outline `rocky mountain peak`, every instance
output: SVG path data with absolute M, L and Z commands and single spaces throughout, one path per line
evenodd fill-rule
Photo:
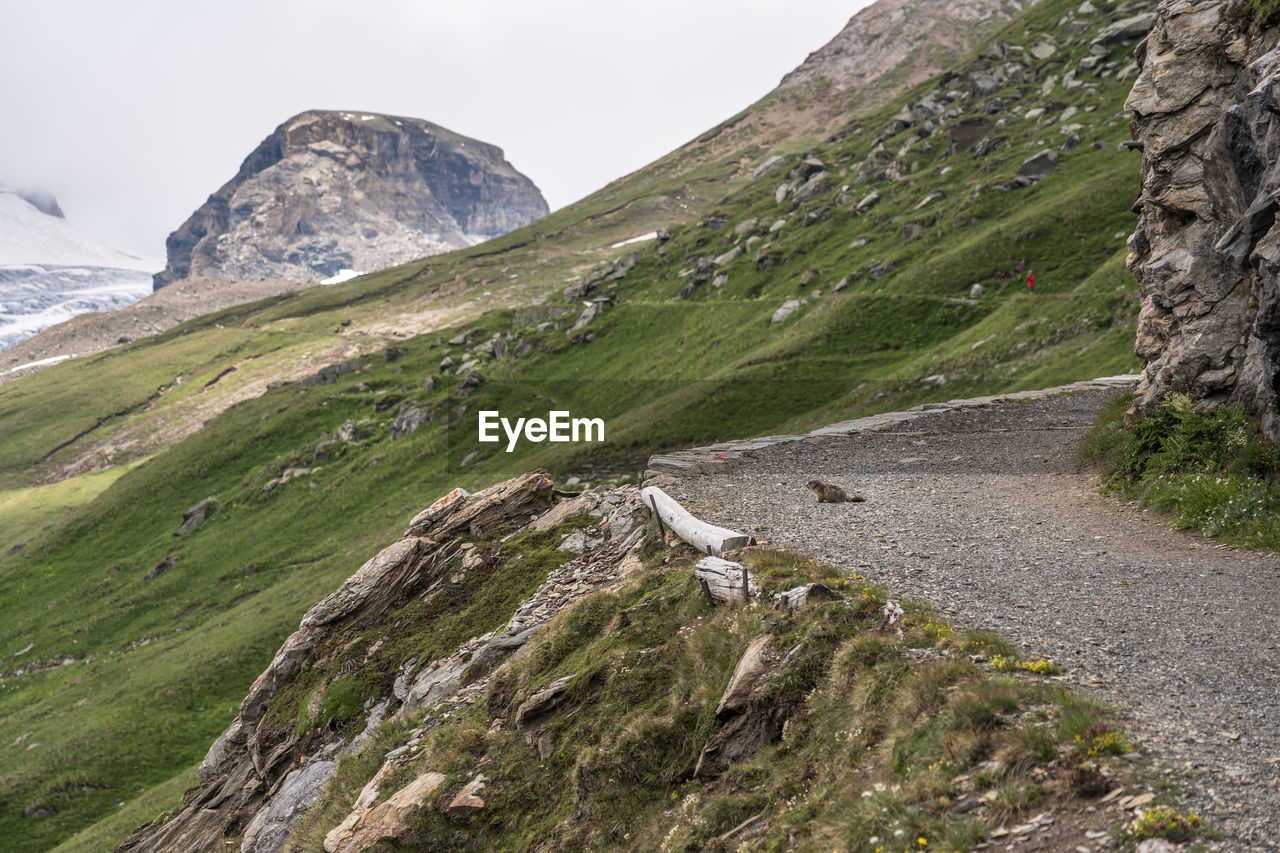
M 994 21 L 1005 21 L 1024 5 L 1014 0 L 880 0 L 858 12 L 830 42 L 810 55 L 803 63 L 783 78 L 777 91 L 793 89 L 807 83 L 828 83 L 837 91 L 855 90 L 880 77 L 889 69 L 905 74 L 904 85 L 909 86 L 922 82 L 944 68 L 944 61 L 965 53 L 986 31 L 983 26 Z
M 317 282 L 345 270 L 372 271 L 434 253 L 465 247 L 510 231 L 546 214 L 549 208 L 536 186 L 507 162 L 501 149 L 421 119 L 356 111 L 312 110 L 286 120 L 246 158 L 239 171 L 167 239 L 167 268 L 155 277 L 155 288 L 194 275 L 234 279 L 271 278 Z

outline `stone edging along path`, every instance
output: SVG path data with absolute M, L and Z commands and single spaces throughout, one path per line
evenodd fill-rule
M 1105 389 L 1132 389 L 1140 378 L 1136 375 L 1118 375 L 1040 389 L 923 404 L 904 411 L 883 413 L 835 423 L 804 434 L 768 436 L 742 440 L 734 440 L 651 456 L 644 479 L 659 475 L 682 477 L 721 470 L 727 462 L 742 458 L 743 454 L 782 444 L 820 436 L 843 435 L 887 430 L 920 417 L 943 411 L 982 408 L 1014 402 L 1040 399 L 1065 393 Z
M 1280 612 L 1280 555 L 1229 549 L 1197 534 L 1173 530 L 1167 518 L 1101 493 L 1097 479 L 1078 465 L 1075 448 L 1104 405 L 1137 377 L 1113 377 L 1043 390 L 942 403 L 835 424 L 808 434 L 728 442 L 653 457 L 645 481 L 660 486 L 702 520 L 755 534 L 762 541 L 814 556 L 887 587 L 894 594 L 931 602 L 958 627 L 993 629 L 1031 655 L 1050 657 L 1062 666 L 1064 680 L 1098 692 L 1116 706 L 1130 735 L 1151 753 L 1158 777 L 1167 772 L 1180 781 L 1179 808 L 1199 813 L 1226 837 L 1209 843 L 1212 850 L 1280 850 L 1280 637 L 1275 628 Z M 818 504 L 804 484 L 815 477 L 864 494 L 865 503 Z

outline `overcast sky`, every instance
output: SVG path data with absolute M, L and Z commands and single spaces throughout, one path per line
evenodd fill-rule
M 502 147 L 512 164 L 535 181 L 554 210 L 659 157 L 758 99 L 804 58 L 832 38 L 867 0 L 347 0 L 225 0 L 213 4 L 162 0 L 0 0 L 0 184 L 46 187 L 57 196 L 70 222 L 122 249 L 162 258 L 164 238 L 237 171 L 243 158 L 284 119 L 310 108 L 365 110 L 419 117 Z

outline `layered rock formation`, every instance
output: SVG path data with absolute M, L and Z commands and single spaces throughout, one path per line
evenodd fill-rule
M 1280 224 L 1276 221 L 1280 192 L 1280 54 L 1274 35 L 1217 0 L 1178 0 L 1161 4 L 1153 31 L 1137 53 L 1143 69 L 1125 105 L 1134 112 L 1133 135 L 1142 145 L 1142 194 L 1135 206 L 1141 216 L 1130 243 L 1129 267 L 1141 286 L 1143 300 L 1135 352 L 1147 362 L 1135 395 L 1134 415 L 1150 410 L 1168 392 L 1185 393 L 1211 407 L 1226 402 L 1239 403 L 1261 417 L 1266 436 L 1280 440 L 1280 284 Z
M 334 592 L 312 607 L 251 687 L 235 720 L 213 744 L 199 769 L 199 786 L 188 793 L 180 810 L 163 822 L 142 826 L 120 846 L 119 851 L 200 851 L 234 848 L 250 853 L 282 850 L 291 830 L 318 798 L 343 756 L 359 751 L 381 720 L 446 703 L 471 702 L 483 695 L 490 677 L 557 613 L 590 592 L 614 583 L 640 563 L 635 554 L 644 532 L 645 512 L 636 487 L 601 488 L 555 504 L 552 480 L 541 469 L 471 495 L 456 489 L 414 518 L 404 536 L 371 559 Z M 450 656 L 432 661 L 408 658 L 379 676 L 385 691 L 368 699 L 359 715 L 366 723 L 354 738 L 334 726 L 301 727 L 289 692 L 312 691 L 305 707 L 322 703 L 335 684 L 357 672 L 366 680 L 385 663 L 387 641 L 406 629 L 401 613 L 408 602 L 453 601 L 469 572 L 483 576 L 488 563 L 502 559 L 494 545 L 474 542 L 502 528 L 552 532 L 562 523 L 587 513 L 592 520 L 562 540 L 563 564 L 552 570 L 535 593 L 520 603 L 503 629 L 467 640 Z M 358 800 L 352 817 L 331 832 L 325 849 L 353 852 L 404 831 L 425 805 L 427 795 L 445 780 L 443 774 L 427 772 L 374 809 L 379 782 L 411 757 L 407 748 L 394 751 Z M 456 793 L 451 809 L 483 808 L 478 778 Z M 383 638 L 368 643 L 368 630 L 376 625 Z
M 237 175 L 220 189 L 167 239 L 168 266 L 154 278 L 155 289 L 194 275 L 233 279 L 275 278 L 318 282 L 346 270 L 367 272 L 442 251 L 465 247 L 510 231 L 545 215 L 549 208 L 535 184 L 505 161 L 501 149 L 419 119 L 356 112 L 307 111 L 284 122 L 247 157 Z

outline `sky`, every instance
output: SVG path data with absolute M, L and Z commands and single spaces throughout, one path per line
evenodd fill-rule
M 48 188 L 76 227 L 127 251 L 163 259 L 164 238 L 237 171 L 245 156 L 288 117 L 309 109 L 349 109 L 419 117 L 503 148 L 509 161 L 536 183 L 555 210 L 658 158 L 757 100 L 811 52 L 828 42 L 868 0 L 346 0 L 225 0 L 215 3 L 145 0 L 0 0 L 0 185 Z

